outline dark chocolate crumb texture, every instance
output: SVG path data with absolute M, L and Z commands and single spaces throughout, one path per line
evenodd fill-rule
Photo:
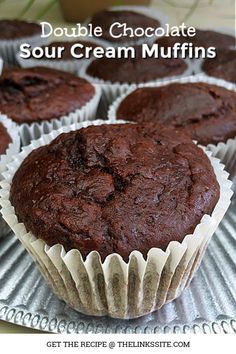
M 6 151 L 10 143 L 12 142 L 11 138 L 8 133 L 5 127 L 0 123 L 0 155 L 4 154 Z
M 204 145 L 211 143 L 215 144 L 222 141 L 223 142 L 230 138 L 236 137 L 236 93 L 219 86 L 202 83 L 175 83 L 160 87 L 144 88 L 137 89 L 127 96 L 121 103 L 118 108 L 116 115 L 118 119 L 124 119 L 128 121 L 145 122 L 149 121 L 162 123 L 169 126 L 173 126 L 191 135 L 193 139 Z
M 145 256 L 152 247 L 158 247 L 165 250 L 171 240 L 182 241 L 186 234 L 192 233 L 204 214 L 211 214 L 219 198 L 219 186 L 209 159 L 202 150 L 193 143 L 186 135 L 157 124 L 119 124 L 94 126 L 61 135 L 48 145 L 36 149 L 27 157 L 14 175 L 10 193 L 10 199 L 19 221 L 24 223 L 27 229 L 50 245 L 62 244 L 66 250 L 78 249 L 84 257 L 94 250 L 98 251 L 103 259 L 113 252 L 119 253 L 126 261 L 133 250 L 138 250 Z
M 39 24 L 20 20 L 12 19 L 2 19 L 4 20 L 0 20 L 0 40 L 11 40 L 29 37 L 32 36 L 41 34 L 41 27 Z
M 83 79 L 66 72 L 42 67 L 36 67 L 25 69 L 7 69 L 0 78 L 0 112 L 5 114 L 17 123 L 30 123 L 43 121 L 61 117 L 75 111 L 85 105 L 95 95 L 95 89 L 90 83 Z

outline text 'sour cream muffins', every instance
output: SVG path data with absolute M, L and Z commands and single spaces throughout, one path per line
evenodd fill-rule
M 14 163 L 8 165 L 4 174 L 5 178 L 1 195 L 2 214 L 24 246 L 33 257 L 56 294 L 74 309 L 90 315 L 107 315 L 118 318 L 133 318 L 152 312 L 178 296 L 190 281 L 200 262 L 206 246 L 230 204 L 231 190 L 231 182 L 227 180 L 227 174 L 217 159 L 212 158 L 192 142 L 190 138 L 176 130 L 155 124 L 110 124 L 110 122 L 95 121 L 90 123 L 86 122 L 52 132 L 35 141 L 14 158 Z
M 49 132 L 54 128 L 89 119 L 94 119 L 100 97 L 100 88 L 92 84 L 85 80 L 67 72 L 41 67 L 33 67 L 35 68 L 21 69 L 13 68 L 6 70 L 0 78 L 0 112 L 6 114 L 10 119 L 18 124 L 23 144 L 29 143 L 32 139 L 40 137 L 41 134 Z
M 39 44 L 45 42 L 45 40 L 41 38 L 41 26 L 36 23 L 26 21 L 14 19 L 2 19 L 0 22 L 0 54 L 3 58 L 8 64 L 17 64 L 16 58 L 16 54 L 19 49 L 21 44 L 25 42 L 31 44 Z
M 12 155 L 19 153 L 20 149 L 20 139 L 18 131 L 16 124 L 15 124 L 5 116 L 0 114 L 0 180 L 2 180 L 2 172 L 4 171 L 5 167 Z M 1 216 L 0 219 L 0 237 L 1 237 L 7 234 L 10 230 L 8 226 Z M 8 153 L 10 155 L 5 155 Z
M 17 60 L 21 67 L 26 67 L 42 66 L 70 72 L 76 74 L 78 73 L 78 71 L 87 60 L 84 58 L 86 50 L 91 48 L 94 49 L 98 47 L 102 48 L 106 47 L 107 43 L 97 38 L 86 38 L 80 39 L 80 38 L 76 41 L 56 41 L 40 47 L 44 54 L 41 55 L 38 47 L 32 48 L 31 52 L 37 48 L 36 54 L 38 58 L 35 58 L 31 53 L 31 57 L 26 59 L 22 58 L 20 52 L 17 53 Z M 60 48 L 64 48 L 63 52 Z M 78 57 L 82 55 L 82 58 Z

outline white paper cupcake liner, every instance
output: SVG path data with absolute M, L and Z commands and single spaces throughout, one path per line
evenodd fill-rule
M 75 74 L 76 74 L 87 61 L 89 59 L 72 59 L 68 60 L 40 59 L 28 58 L 30 59 L 24 59 L 20 57 L 20 52 L 18 52 L 16 56 L 19 65 L 24 68 L 39 66 L 47 67 L 60 70 L 69 72 Z M 77 38 L 79 39 L 74 38 L 73 37 L 73 42 L 78 41 L 79 43 L 83 43 L 83 41 L 88 41 L 96 44 L 104 48 L 108 46 L 107 42 L 96 38 L 87 38 L 83 37 L 85 38 Z M 68 41 L 70 41 L 68 39 L 64 39 Z M 71 42 L 72 40 L 72 39 L 70 39 Z
M 33 45 L 42 45 L 47 43 L 47 39 L 43 38 L 41 38 L 41 34 L 40 33 L 35 35 L 27 37 L 11 40 L 0 40 L 0 54 L 4 61 L 8 64 L 13 65 L 17 65 L 17 62 L 16 55 L 19 50 L 21 44 L 23 43 L 27 43 Z
M 95 93 L 93 97 L 83 106 L 75 111 L 65 116 L 58 118 L 44 121 L 40 122 L 36 122 L 29 124 L 25 123 L 21 124 L 18 124 L 21 141 L 23 146 L 27 145 L 33 140 L 40 138 L 42 134 L 47 134 L 53 130 L 61 128 L 63 126 L 67 126 L 79 122 L 94 120 L 95 119 L 98 106 L 101 96 L 101 90 L 99 85 L 93 85 L 95 89 Z
M 165 23 L 169 23 L 169 19 L 167 15 L 161 11 L 153 7 L 129 5 L 125 5 L 127 6 L 112 6 L 108 8 L 108 10 L 113 11 L 132 11 L 146 16 L 159 21 L 160 22 L 160 26 L 158 27 L 164 27 Z M 152 43 L 158 38 L 153 36 L 154 37 L 149 38 L 145 37 L 136 39 L 136 40 L 125 41 L 125 39 L 121 42 L 114 42 L 103 39 L 107 44 L 108 45 L 112 45 L 113 47 L 122 46 L 128 46 L 138 45 L 144 43 Z M 91 21 L 91 17 L 84 22 L 84 25 L 88 25 Z M 142 26 L 140 23 L 140 27 Z
M 212 152 L 212 155 L 219 159 L 224 164 L 227 171 L 228 173 L 229 171 L 231 181 L 233 181 L 233 185 L 232 189 L 236 192 L 236 138 L 232 139 L 228 139 L 226 143 L 221 142 L 216 145 L 211 144 L 207 146 L 207 149 Z
M 5 154 L 1 155 L 0 156 L 0 180 L 3 180 L 2 173 L 6 168 L 6 164 L 11 160 L 11 156 L 20 152 L 20 139 L 18 130 L 16 124 L 14 123 L 5 116 L 0 114 L 0 122 L 6 129 L 12 140 L 7 149 Z M 8 225 L 0 215 L 0 238 L 7 234 L 10 230 L 9 226 Z
M 66 132 L 90 125 L 110 124 L 110 121 L 96 121 L 77 124 L 54 131 L 33 142 L 17 155 L 11 155 L 11 161 L 6 167 L 4 174 L 5 180 L 1 182 L 0 203 L 2 207 L 2 215 L 16 235 L 33 258 L 47 281 L 57 295 L 73 308 L 83 313 L 96 316 L 107 315 L 117 318 L 135 318 L 146 314 L 158 309 L 166 303 L 177 297 L 190 281 L 198 266 L 207 245 L 230 204 L 232 193 L 230 188 L 232 183 L 228 179 L 228 173 L 223 170 L 224 166 L 217 159 L 210 156 L 210 152 L 206 152 L 210 159 L 220 186 L 220 197 L 211 215 L 204 215 L 192 235 L 186 235 L 182 242 L 171 241 L 166 251 L 153 247 L 148 253 L 146 261 L 140 252 L 134 250 L 131 254 L 127 263 L 117 254 L 112 254 L 106 257 L 103 264 L 97 251 L 91 251 L 84 262 L 79 251 L 75 249 L 65 252 L 63 246 L 58 244 L 51 247 L 26 230 L 24 225 L 18 221 L 9 199 L 12 178 L 22 162 L 33 149 L 49 143 L 62 132 Z
M 94 59 L 93 59 L 88 61 L 88 62 L 84 64 L 79 72 L 79 76 L 84 78 L 90 82 L 96 84 L 100 86 L 102 90 L 102 99 L 105 109 L 108 109 L 109 105 L 118 97 L 126 93 L 130 89 L 138 87 L 140 85 L 145 85 L 155 83 L 162 83 L 168 80 L 172 80 L 188 76 L 192 74 L 192 65 L 188 59 L 183 59 L 187 65 L 187 69 L 180 75 L 169 76 L 164 78 L 153 80 L 143 83 L 138 84 L 136 83 L 131 84 L 129 83 L 123 83 L 106 81 L 95 77 L 90 76 L 87 72 L 87 68 Z
M 232 144 L 233 139 L 229 139 L 226 143 L 220 143 L 216 146 L 211 144 L 207 146 L 208 150 L 212 151 L 213 155 L 221 159 L 221 160 L 225 165 L 226 170 L 230 173 L 231 177 L 236 176 L 236 157 L 233 158 L 236 153 L 236 144 Z M 219 86 L 223 87 L 231 91 L 236 92 L 236 85 L 223 80 L 207 76 L 203 74 L 198 74 L 198 75 L 186 77 L 185 78 L 170 80 L 165 80 L 165 82 L 151 83 L 138 85 L 138 87 L 149 87 L 158 87 L 170 84 L 175 82 L 182 83 L 192 83 L 201 82 Z M 112 121 L 116 121 L 116 113 L 122 101 L 137 88 L 137 87 L 132 87 L 134 88 L 129 88 L 129 90 L 118 97 L 110 106 L 108 112 L 108 119 Z M 125 117 L 122 118 L 125 119 Z
M 0 75 L 1 75 L 3 67 L 3 60 L 0 56 Z

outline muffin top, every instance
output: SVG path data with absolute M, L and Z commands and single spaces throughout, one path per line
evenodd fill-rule
M 10 136 L 9 135 L 6 129 L 2 123 L 0 123 L 0 155 L 4 154 L 6 151 L 9 145 L 12 141 Z
M 18 123 L 27 123 L 38 122 L 55 118 L 59 118 L 70 113 L 80 108 L 84 105 L 94 96 L 95 90 L 93 86 L 85 80 L 63 71 L 40 67 L 36 67 L 25 69 L 7 69 L 0 78 L 0 111 L 5 114 L 10 118 Z
M 141 123 L 149 121 L 163 123 L 169 126 L 173 126 L 187 133 L 195 140 L 204 145 L 211 143 L 215 144 L 236 136 L 236 93 L 219 86 L 211 85 L 204 83 L 173 83 L 166 86 L 141 88 L 135 90 L 124 99 L 119 106 L 116 115 L 118 119 L 124 119 Z
M 201 47 L 207 48 L 212 46 L 218 49 L 223 48 L 232 47 L 230 46 L 235 46 L 235 39 L 233 36 L 210 30 L 204 30 L 196 29 L 196 35 L 192 37 L 186 36 L 188 37 L 180 36 L 164 36 L 157 39 L 155 43 L 159 44 L 160 46 L 167 47 L 173 47 L 175 43 L 179 42 L 180 43 L 193 43 L 194 46 L 203 46 Z
M 199 28 L 196 32 L 196 36 L 192 38 L 194 38 L 194 44 L 197 46 L 202 46 L 206 48 L 212 46 L 218 48 L 224 48 L 232 46 L 235 46 L 235 39 L 233 36 L 215 31 L 209 30 L 199 30 Z
M 53 58 L 53 62 L 55 59 L 56 61 L 65 60 L 79 60 L 77 57 L 76 59 L 72 56 L 71 51 L 71 47 L 76 44 L 79 43 L 83 45 L 83 48 L 81 48 L 77 47 L 76 52 L 76 54 L 85 54 L 85 48 L 88 47 L 95 48 L 99 45 L 94 42 L 90 41 L 86 41 L 82 40 L 84 41 L 60 41 L 52 42 L 49 44 L 42 46 L 42 48 L 43 48 L 47 47 L 51 49 L 52 48 L 64 47 L 64 51 L 62 53 L 61 58 L 55 57 L 57 58 Z M 44 56 L 43 57 L 38 60 L 51 60 Z M 101 47 L 101 45 L 98 46 Z
M 20 20 L 16 20 L 6 19 L 4 20 L 0 20 L 0 40 L 12 40 L 31 36 L 39 34 L 41 34 L 41 28 L 39 24 L 35 23 L 28 22 Z
M 100 26 L 102 29 L 102 34 L 101 38 L 108 41 L 113 42 L 128 42 L 136 40 L 141 38 L 127 36 L 127 37 L 122 36 L 118 38 L 114 38 L 114 37 L 110 35 L 110 28 L 114 23 L 118 22 L 122 24 L 125 23 L 129 27 L 133 29 L 140 27 L 144 28 L 151 27 L 155 28 L 160 26 L 160 22 L 156 19 L 154 19 L 138 12 L 130 11 L 122 10 L 124 11 L 106 10 L 102 10 L 104 11 L 97 12 L 92 18 L 89 22 L 95 27 Z M 113 32 L 115 36 L 119 35 L 121 32 L 121 28 L 113 28 Z
M 208 59 L 204 60 L 202 67 L 202 70 L 208 74 L 209 76 L 213 76 L 228 81 L 235 83 L 236 83 L 236 50 L 225 49 L 223 50 L 219 50 L 218 49 L 216 58 L 212 59 Z
M 78 249 L 84 257 L 91 251 L 97 250 L 103 259 L 108 255 L 115 252 L 119 254 L 126 260 L 132 250 L 139 250 L 145 257 L 150 248 L 157 247 L 165 250 L 171 240 L 182 241 L 186 234 L 192 233 L 204 214 L 211 214 L 219 198 L 219 186 L 209 159 L 202 150 L 193 143 L 186 135 L 157 124 L 117 124 L 93 126 L 61 135 L 48 145 L 34 150 L 23 162 L 15 174 L 11 186 L 10 199 L 19 221 L 24 223 L 27 229 L 50 245 L 62 244 L 66 250 Z
M 142 58 L 141 51 L 141 46 L 135 46 L 136 54 L 136 59 L 127 59 L 123 58 L 119 59 L 118 58 L 112 59 L 104 57 L 100 59 L 93 60 L 90 64 L 87 69 L 87 73 L 92 77 L 100 79 L 114 83 L 118 82 L 121 83 L 141 83 L 176 75 L 180 75 L 184 73 L 187 68 L 187 64 L 183 59 L 179 58 L 174 59 L 156 58 Z

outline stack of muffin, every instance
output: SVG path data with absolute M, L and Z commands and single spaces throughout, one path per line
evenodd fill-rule
M 1 147 L 3 177 L 0 202 L 4 219 L 36 262 L 46 280 L 57 295 L 73 308 L 83 313 L 97 316 L 108 315 L 117 318 L 134 318 L 150 313 L 177 297 L 189 283 L 198 267 L 207 245 L 227 210 L 232 196 L 231 183 L 222 163 L 209 152 L 211 148 L 221 158 L 235 153 L 236 119 L 236 93 L 232 83 L 212 78 L 194 76 L 184 77 L 188 73 L 188 65 L 184 59 L 143 59 L 139 57 L 133 61 L 98 59 L 86 63 L 81 71 L 83 78 L 70 72 L 41 66 L 28 68 L 6 68 L 0 78 Z M 149 23 L 160 24 L 158 17 L 150 18 L 139 9 L 122 8 L 105 11 L 94 16 L 90 21 L 105 27 L 103 40 L 108 41 L 106 28 L 116 17 L 134 26 L 137 22 L 147 27 Z M 18 28 L 17 41 L 14 36 L 4 39 L 0 53 L 4 58 L 6 52 L 17 54 L 22 27 L 22 38 L 35 36 L 35 24 L 27 25 L 27 32 L 23 31 L 24 26 L 15 21 L 8 21 L 9 28 Z M 96 120 L 100 99 L 107 105 L 111 104 L 108 115 Z M 26 145 L 19 153 L 19 139 L 15 136 L 20 136 L 22 146 Z

